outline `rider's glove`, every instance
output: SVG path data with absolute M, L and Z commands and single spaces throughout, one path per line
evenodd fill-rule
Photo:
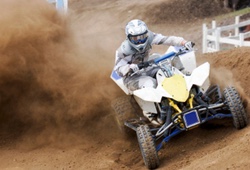
M 142 62 L 138 64 L 138 68 L 140 69 L 148 67 L 150 65 L 149 62 Z
M 188 41 L 183 45 L 185 46 L 187 50 L 192 51 L 193 50 L 193 46 L 196 44 L 190 41 Z
M 129 68 L 130 66 L 130 68 L 133 72 L 137 72 L 139 69 L 138 65 L 136 64 L 130 64 Z
M 144 68 L 148 67 L 150 64 L 149 62 L 142 62 L 138 64 L 130 64 L 129 68 L 130 66 L 130 70 L 132 70 L 132 72 L 136 72 L 141 69 Z

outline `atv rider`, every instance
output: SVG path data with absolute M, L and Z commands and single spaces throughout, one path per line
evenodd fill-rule
M 163 36 L 165 35 L 155 33 L 149 30 L 147 26 L 143 21 L 136 19 L 129 21 L 125 28 L 126 40 L 122 42 L 121 46 L 117 49 L 116 54 L 115 69 L 120 76 L 123 77 L 124 83 L 131 91 L 145 87 L 156 87 L 156 80 L 152 77 L 154 77 L 158 69 L 153 65 L 145 69 L 145 73 L 143 74 L 138 73 L 131 76 L 128 73 L 132 70 L 134 73 L 148 65 L 149 54 L 152 48 L 152 45 L 160 45 L 185 46 L 189 50 L 193 49 L 191 41 L 185 41 L 183 37 L 169 36 Z M 178 68 L 181 72 L 184 68 L 181 62 L 176 62 Z
M 155 33 L 149 30 L 146 24 L 142 21 L 138 19 L 134 19 L 127 23 L 126 28 L 125 26 L 126 39 L 116 51 L 115 68 L 114 68 L 117 72 L 123 79 L 124 84 L 128 89 L 132 91 L 138 89 L 146 87 L 151 87 L 155 88 L 157 84 L 156 83 L 156 79 L 154 78 L 156 74 L 159 69 L 156 65 L 151 65 L 147 62 L 149 59 L 149 54 L 152 48 L 152 45 L 160 45 L 185 46 L 188 50 L 192 50 L 192 41 L 186 41 L 183 37 L 169 36 L 163 36 L 165 35 Z M 181 72 L 184 68 L 178 57 L 177 60 L 171 64 L 174 64 Z M 143 68 L 144 68 L 143 73 L 137 72 Z

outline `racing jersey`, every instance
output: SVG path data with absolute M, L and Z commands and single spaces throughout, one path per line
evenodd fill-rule
M 149 39 L 144 51 L 142 52 L 137 51 L 134 47 L 131 46 L 129 41 L 127 38 L 126 40 L 122 42 L 121 46 L 116 50 L 115 62 L 115 66 L 114 70 L 116 70 L 118 74 L 122 77 L 126 76 L 130 69 L 130 64 L 137 64 L 144 61 L 147 61 L 149 57 L 150 52 L 152 48 L 152 45 L 166 45 L 179 46 L 183 45 L 184 39 L 185 38 L 174 36 L 165 36 L 161 34 L 149 31 L 148 39 Z

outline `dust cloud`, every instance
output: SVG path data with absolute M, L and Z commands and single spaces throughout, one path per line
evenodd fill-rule
M 250 71 L 249 66 L 250 62 L 249 61 L 250 54 L 249 49 L 248 47 L 242 47 L 240 48 L 234 48 L 230 50 L 217 52 L 218 53 L 209 53 L 205 54 L 201 57 L 198 58 L 199 62 L 202 62 L 207 61 L 211 64 L 210 73 L 210 78 L 212 83 L 220 85 L 222 91 L 225 87 L 229 86 L 233 86 L 236 88 L 240 95 L 242 99 L 244 105 L 248 113 L 250 110 L 250 106 L 249 108 L 248 104 L 250 100 L 249 95 L 250 97 L 250 92 L 248 87 L 248 83 L 249 75 L 244 73 L 246 73 Z
M 94 128 L 102 129 L 101 122 L 106 121 L 108 122 L 113 120 L 109 117 L 110 112 L 109 103 L 110 97 L 106 89 L 109 84 L 109 80 L 110 68 L 100 63 L 93 63 L 93 54 L 86 53 L 88 46 L 83 44 L 79 44 L 81 36 L 75 34 L 77 27 L 71 26 L 74 21 L 73 19 L 57 12 L 53 6 L 45 1 L 37 0 L 26 0 L 12 1 L 4 0 L 0 2 L 1 17 L 0 15 L 0 32 L 1 36 L 0 41 L 0 113 L 0 132 L 2 137 L 10 136 L 21 139 L 25 138 L 26 142 L 36 144 L 46 144 L 57 141 L 67 140 L 68 137 L 75 141 L 77 140 L 71 136 L 85 137 L 83 135 L 98 136 L 90 130 Z M 100 56 L 102 51 L 94 51 Z

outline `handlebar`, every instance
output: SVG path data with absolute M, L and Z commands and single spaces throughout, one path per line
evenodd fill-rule
M 161 56 L 162 57 L 157 58 L 153 60 L 153 63 L 157 64 L 162 61 L 171 57 L 183 54 L 187 52 L 189 50 L 184 46 L 177 52 L 170 52 Z M 194 47 L 195 43 L 192 42 L 192 47 Z
M 173 51 L 163 55 L 161 57 L 151 60 L 147 61 L 143 63 L 139 63 L 141 64 L 141 68 L 139 69 L 144 68 L 148 67 L 148 66 L 153 64 L 157 64 L 164 60 L 165 60 L 174 56 L 178 56 L 179 55 L 184 54 L 189 51 L 188 50 L 184 45 L 178 52 L 173 52 Z M 131 69 L 130 68 L 129 75 L 133 75 L 133 70 Z M 196 44 L 192 42 L 192 47 Z
M 174 52 L 169 52 L 171 53 L 168 53 L 160 57 L 153 60 L 154 63 L 156 64 L 166 59 L 176 55 L 178 53 Z

